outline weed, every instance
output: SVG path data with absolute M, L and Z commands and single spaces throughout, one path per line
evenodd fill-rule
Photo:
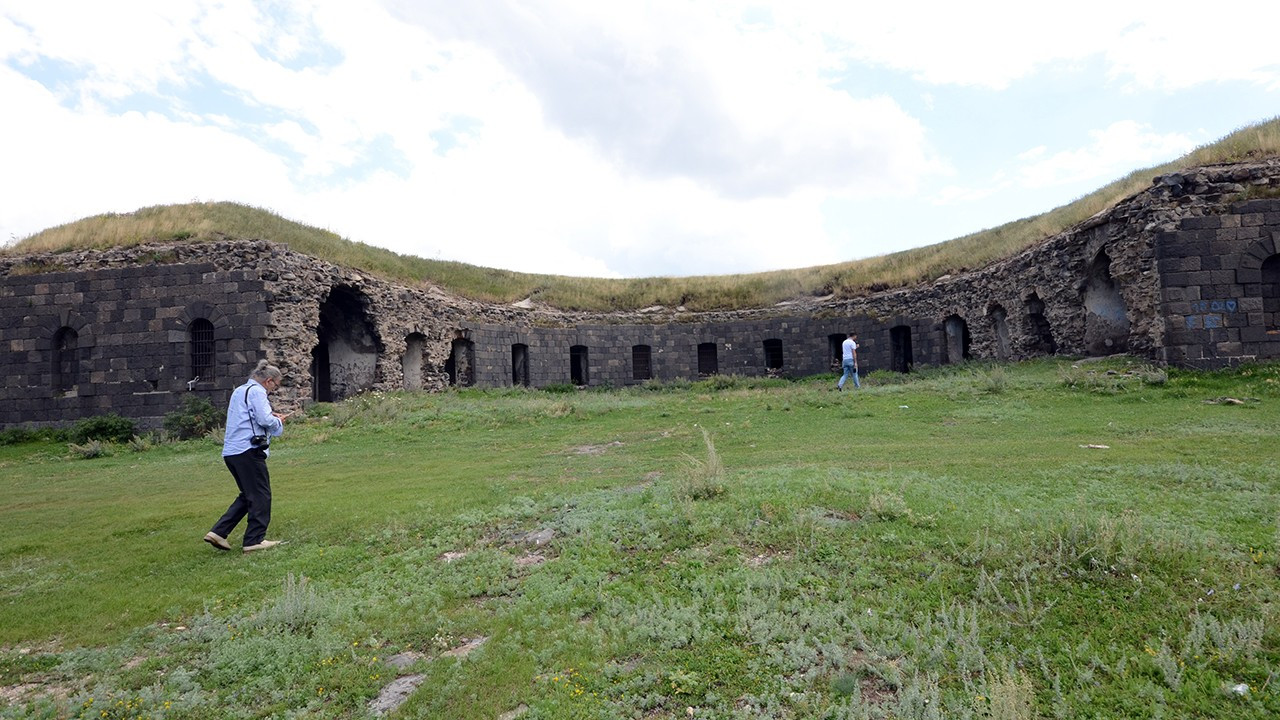
M 1196 612 L 1192 619 L 1192 625 L 1184 641 L 1181 656 L 1186 661 L 1204 657 L 1225 664 L 1254 658 L 1262 650 L 1265 625 L 1261 619 L 1221 621 L 1211 614 Z
M 712 499 L 725 493 L 725 469 L 708 431 L 704 428 L 700 428 L 706 449 L 706 456 L 704 460 L 687 455 L 688 468 L 682 476 L 683 482 L 680 488 L 680 493 L 683 497 L 694 500 Z
M 69 443 L 68 446 L 72 453 L 82 459 L 94 459 L 104 457 L 108 457 L 114 454 L 110 443 L 105 443 L 96 439 L 90 439 L 81 444 L 74 443 Z
M 246 625 L 262 630 L 304 634 L 310 634 L 322 623 L 333 620 L 338 613 L 334 604 L 321 596 L 311 586 L 308 578 L 289 573 L 283 583 L 283 591 L 280 597 L 251 618 Z
M 1030 680 L 1024 672 L 1015 668 L 1005 667 L 988 676 L 988 698 L 989 712 L 984 714 L 994 720 L 1037 720 L 1034 689 Z
M 901 494 L 894 492 L 877 492 L 870 495 L 866 508 L 867 513 L 879 519 L 891 521 L 908 516 L 912 512 Z

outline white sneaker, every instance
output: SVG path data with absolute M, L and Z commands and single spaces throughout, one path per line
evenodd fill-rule
M 282 544 L 283 541 L 264 540 L 257 544 L 243 547 L 243 550 L 245 554 L 255 551 L 269 549 L 278 545 Z
M 232 548 L 225 538 L 222 537 L 211 531 L 204 536 L 203 540 L 208 543 L 216 549 L 222 551 L 228 551 Z

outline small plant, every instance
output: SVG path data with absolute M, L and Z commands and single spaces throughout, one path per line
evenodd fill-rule
M 842 696 L 855 697 L 859 694 L 860 686 L 859 679 L 856 675 L 846 672 L 842 672 L 835 676 L 831 683 L 832 691 L 837 695 Z
M 901 495 L 897 493 L 873 493 L 869 498 L 867 508 L 868 513 L 882 520 L 893 520 L 910 515 L 910 509 Z
M 577 387 L 571 383 L 552 383 L 541 387 L 542 391 L 553 394 L 565 394 L 577 392 Z
M 251 619 L 251 624 L 261 629 L 308 635 L 336 612 L 335 605 L 319 595 L 310 585 L 309 579 L 305 576 L 299 576 L 289 573 L 283 583 L 283 592 L 280 598 L 269 605 Z
M 979 380 L 978 385 L 983 392 L 990 394 L 1000 394 L 1006 391 L 1008 387 L 1008 374 L 1003 366 L 998 366 L 991 367 L 988 371 L 979 374 Z
M 702 500 L 714 498 L 725 493 L 725 470 L 710 435 L 705 428 L 701 428 L 708 455 L 704 461 L 687 455 L 690 467 L 684 476 L 684 483 L 680 494 L 694 500 Z
M 105 415 L 96 416 L 80 420 L 71 429 L 69 436 L 70 442 L 82 444 L 92 440 L 97 440 L 105 442 L 128 443 L 137 433 L 136 425 L 133 421 L 113 413 Z
M 68 448 L 82 459 L 93 459 L 112 455 L 110 445 L 94 438 L 81 444 L 74 443 L 69 443 Z
M 180 408 L 164 416 L 163 427 L 175 439 L 189 439 L 203 436 L 221 424 L 222 417 L 207 397 L 195 395 L 187 395 Z
M 993 674 L 989 681 L 988 688 L 990 707 L 989 717 L 999 720 L 1033 720 L 1038 717 L 1035 707 L 1035 697 L 1034 688 L 1029 678 L 1020 670 L 1009 668 Z
M 152 438 L 149 436 L 143 436 L 135 435 L 128 443 L 129 448 L 134 452 L 144 452 L 150 449 L 154 445 Z
M 1146 649 L 1156 667 L 1160 672 L 1167 686 L 1175 692 L 1179 690 L 1182 684 L 1184 671 L 1181 664 L 1166 644 L 1162 643 L 1158 650 Z

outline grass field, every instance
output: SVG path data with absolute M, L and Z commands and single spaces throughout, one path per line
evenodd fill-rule
M 290 543 L 261 554 L 217 553 L 199 540 L 234 494 L 215 439 L 163 444 L 87 460 L 54 442 L 0 446 L 0 718 L 360 718 L 395 679 L 417 688 L 388 718 L 1259 718 L 1280 716 L 1279 470 L 1280 364 L 1211 373 L 1160 370 L 1122 359 L 1077 364 L 1057 359 L 1011 366 L 969 365 L 869 377 L 862 392 L 835 393 L 831 376 L 794 381 L 730 378 L 604 392 L 474 391 L 360 396 L 341 405 L 315 405 L 272 446 L 274 516 L 270 535 Z

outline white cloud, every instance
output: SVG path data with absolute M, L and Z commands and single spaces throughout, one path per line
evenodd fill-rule
M 1038 147 L 1022 154 L 1018 159 L 1024 163 L 1018 170 L 1018 183 L 1033 188 L 1076 183 L 1083 181 L 1108 181 L 1133 168 L 1151 165 L 1186 153 L 1195 147 L 1195 142 L 1185 135 L 1178 133 L 1156 133 L 1148 126 L 1131 121 L 1120 121 L 1102 129 L 1090 131 L 1090 143 L 1084 147 L 1047 155 L 1045 147 Z
M 804 187 L 871 192 L 900 189 L 937 170 L 920 123 L 888 97 L 854 98 L 833 88 L 822 73 L 828 66 L 805 38 L 742 29 L 739 12 L 715 12 L 716 6 L 667 1 L 628 5 L 571 2 L 503 3 L 393 4 L 396 11 L 442 39 L 469 42 L 494 54 L 538 98 L 548 124 L 573 139 L 588 142 L 624 174 L 661 181 L 688 177 L 734 197 L 783 197 Z
M 0 0 L 0 96 L 21 112 L 1 114 L 0 236 L 22 235 L 85 215 L 197 198 L 246 202 L 395 251 L 523 270 L 606 276 L 740 272 L 826 263 L 869 253 L 910 234 L 888 228 L 924 219 L 906 204 L 921 193 L 956 217 L 1007 192 L 1106 178 L 1189 149 L 1188 132 L 1134 122 L 1108 125 L 1075 150 L 1059 139 L 1027 137 L 1044 147 L 1014 160 L 984 183 L 955 178 L 956 156 L 974 148 L 936 147 L 958 91 L 1009 87 L 1045 67 L 1106 62 L 1112 88 L 1144 89 L 1230 77 L 1273 88 L 1269 43 L 1225 40 L 1196 32 L 1195 52 L 1187 52 L 1185 14 L 1128 4 L 1108 9 L 1027 4 L 910 6 L 657 0 L 622 4 L 570 0 L 357 4 L 336 0 L 168 0 L 109 7 L 95 2 L 32 3 Z M 859 213 L 878 211 L 877 203 L 896 203 L 905 217 L 861 233 Z M 1266 31 L 1249 24 L 1231 37 L 1250 39 Z

